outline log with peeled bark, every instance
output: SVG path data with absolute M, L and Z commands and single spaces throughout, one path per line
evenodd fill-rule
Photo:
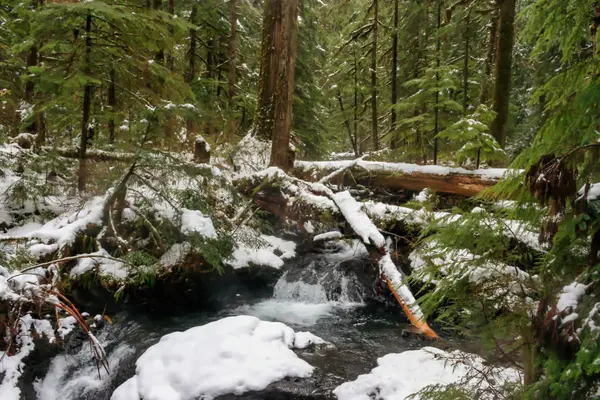
M 396 190 L 401 189 L 415 191 L 420 191 L 427 188 L 439 193 L 453 194 L 471 197 L 496 184 L 508 170 L 495 168 L 491 169 L 468 170 L 463 168 L 435 166 L 431 165 L 423 166 L 414 164 L 367 161 L 360 160 L 326 161 L 296 161 L 291 174 L 301 179 L 311 181 L 318 181 L 327 176 L 334 175 L 330 182 L 347 186 L 358 184 L 374 189 L 379 187 L 389 190 Z M 337 175 L 336 171 L 341 171 Z

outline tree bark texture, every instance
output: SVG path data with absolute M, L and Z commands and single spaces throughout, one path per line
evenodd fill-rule
M 514 24 L 516 9 L 516 0 L 498 0 L 499 4 L 498 39 L 496 57 L 496 67 L 493 110 L 497 113 L 491 127 L 491 134 L 498 142 L 502 148 L 504 148 L 506 139 L 506 127 L 509 115 L 509 106 L 511 87 L 512 65 L 514 37 Z
M 279 48 L 277 59 L 277 80 L 274 98 L 274 121 L 270 165 L 279 167 L 285 170 L 293 168 L 293 155 L 290 149 L 290 145 L 292 118 L 292 108 L 295 79 L 295 65 L 297 42 L 298 20 L 298 0 L 285 0 L 282 9 L 280 29 L 277 33 Z

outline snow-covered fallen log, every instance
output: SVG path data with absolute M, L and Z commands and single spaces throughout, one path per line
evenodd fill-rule
M 438 336 L 429 326 L 424 319 L 424 315 L 419 306 L 410 289 L 405 282 L 405 277 L 394 264 L 388 251 L 386 245 L 386 241 L 384 237 L 366 214 L 365 214 L 360 205 L 347 191 L 336 193 L 331 195 L 332 199 L 338 207 L 340 211 L 353 230 L 362 240 L 374 260 L 378 262 L 381 276 L 386 282 L 390 290 L 403 309 L 412 324 L 424 334 L 431 338 L 438 338 Z
M 437 166 L 431 165 L 423 166 L 414 164 L 367 161 L 360 159 L 356 160 L 328 161 L 313 162 L 309 161 L 296 161 L 291 174 L 299 178 L 310 181 L 330 180 L 336 183 L 341 183 L 347 186 L 357 183 L 371 188 L 380 187 L 390 190 L 402 189 L 418 191 L 428 188 L 440 193 L 454 194 L 466 196 L 474 196 L 497 183 L 510 170 L 502 169 L 489 169 L 469 170 L 462 168 Z

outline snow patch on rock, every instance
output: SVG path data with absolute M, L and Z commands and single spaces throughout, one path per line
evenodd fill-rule
M 159 343 L 151 347 L 136 361 L 136 375 L 114 391 L 110 400 L 190 400 L 200 398 L 208 400 L 224 394 L 232 393 L 238 395 L 248 391 L 262 390 L 271 383 L 287 377 L 309 377 L 314 368 L 294 353 L 295 342 L 307 346 L 310 341 L 316 342 L 322 340 L 306 333 L 295 333 L 293 329 L 282 323 L 262 321 L 255 317 L 247 316 L 236 316 L 226 318 L 182 332 L 176 332 L 162 337 Z
M 484 360 L 477 356 L 461 352 L 457 350 L 450 353 L 431 347 L 425 347 L 419 350 L 408 351 L 397 354 L 389 354 L 377 360 L 378 366 L 368 374 L 360 375 L 356 380 L 339 385 L 333 392 L 340 400 L 369 400 L 375 398 L 382 400 L 403 400 L 431 385 L 445 385 L 463 383 L 467 389 L 474 388 L 482 390 L 489 386 L 489 382 L 495 381 L 499 385 L 509 382 L 520 382 L 521 378 L 517 370 L 500 368 L 486 368 Z M 474 368 L 486 371 L 486 379 L 473 375 Z

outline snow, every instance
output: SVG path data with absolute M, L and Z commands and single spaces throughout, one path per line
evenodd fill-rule
M 312 374 L 313 367 L 296 355 L 292 350 L 297 339 L 299 345 L 305 345 L 310 341 L 316 341 L 320 339 L 306 333 L 296 334 L 293 329 L 282 323 L 262 321 L 255 317 L 247 316 L 236 316 L 226 318 L 182 332 L 176 332 L 162 337 L 158 343 L 150 348 L 136 361 L 136 375 L 114 391 L 111 400 L 188 400 L 200 398 L 207 400 L 229 393 L 238 395 L 249 391 L 262 390 L 271 383 L 287 377 L 305 378 Z
M 22 236 L 28 238 L 36 238 L 41 240 L 46 243 L 57 244 L 58 248 L 62 248 L 63 246 L 72 244 L 74 241 L 78 232 L 85 230 L 88 225 L 100 225 L 102 221 L 103 207 L 105 200 L 110 194 L 109 192 L 104 196 L 100 196 L 92 198 L 85 204 L 81 210 L 61 215 L 48 222 L 38 229 L 29 232 Z M 1 237 L 8 237 L 4 235 Z
M 598 183 L 591 184 L 588 192 L 587 201 L 592 201 L 596 200 L 600 198 L 600 182 Z M 585 193 L 585 184 L 578 192 L 579 197 L 578 200 L 583 198 L 583 197 Z
M 304 349 L 312 345 L 318 345 L 327 343 L 323 339 L 309 332 L 297 332 L 295 335 L 294 344 L 294 348 L 299 349 Z
M 235 269 L 243 268 L 252 265 L 263 266 L 267 266 L 278 269 L 283 266 L 284 260 L 292 258 L 296 256 L 296 243 L 284 240 L 273 236 L 265 235 L 260 235 L 258 244 L 237 243 L 231 259 L 225 261 Z M 280 253 L 280 255 L 274 253 Z
M 356 380 L 344 383 L 336 388 L 333 392 L 339 400 L 369 400 L 375 398 L 379 400 L 403 400 L 431 385 L 443 385 L 465 383 L 466 387 L 482 391 L 489 387 L 490 382 L 494 382 L 499 386 L 507 382 L 521 382 L 518 372 L 512 369 L 494 368 L 486 368 L 484 360 L 476 355 L 472 355 L 458 351 L 448 352 L 432 347 L 425 347 L 418 350 L 406 351 L 402 353 L 385 355 L 377 360 L 378 366 L 368 374 L 360 375 Z M 472 375 L 474 368 L 484 372 L 486 379 L 481 379 L 481 375 Z M 492 397 L 483 395 L 482 398 L 487 399 Z
M 429 197 L 431 196 L 431 192 L 429 188 L 424 188 L 419 194 L 414 197 L 414 201 L 420 202 L 424 202 L 428 201 Z
M 577 313 L 572 313 L 562 319 L 562 323 L 563 325 L 573 321 L 577 320 L 579 316 Z
M 339 239 L 343 237 L 342 233 L 338 231 L 330 231 L 332 232 L 327 232 L 322 234 L 316 235 L 313 239 L 313 241 L 317 242 L 318 241 L 323 241 Z
M 72 316 L 66 316 L 68 317 L 58 319 L 57 328 L 57 332 L 61 338 L 62 339 L 63 339 L 70 333 L 71 333 L 77 324 L 76 319 Z
M 204 237 L 213 239 L 218 237 L 210 217 L 206 216 L 199 210 L 189 210 L 182 207 L 181 224 L 181 230 L 184 234 L 197 233 Z
M 97 269 L 98 274 L 119 279 L 125 279 L 128 275 L 128 269 L 124 263 L 116 260 L 105 258 L 103 257 L 111 257 L 109 253 L 104 249 L 100 249 L 99 251 L 88 254 L 89 257 L 82 258 L 77 261 L 77 263 L 70 272 L 70 276 L 74 278 L 93 270 Z M 101 256 L 99 257 L 93 257 L 95 256 Z
M 0 393 L 2 400 L 19 400 L 21 395 L 18 385 L 18 381 L 25 367 L 24 360 L 34 348 L 33 338 L 29 332 L 33 321 L 29 314 L 19 319 L 18 333 L 16 337 L 18 351 L 14 354 L 10 355 L 0 350 L 0 374 L 3 378 L 0 384 Z
M 576 309 L 580 298 L 585 295 L 586 290 L 587 286 L 583 284 L 575 282 L 574 282 L 564 287 L 559 295 L 556 308 L 558 313 L 561 313 L 569 308 L 573 310 Z
M 271 149 L 271 142 L 263 141 L 251 134 L 248 134 L 238 143 L 231 156 L 232 162 L 237 169 L 240 176 L 246 175 L 258 171 L 265 169 L 269 164 Z
M 349 223 L 354 231 L 365 243 L 374 245 L 379 248 L 385 247 L 385 240 L 383 236 L 369 218 L 362 210 L 361 206 L 351 195 L 348 191 L 332 194 L 333 200 L 345 218 Z
M 310 234 L 314 233 L 314 227 L 311 221 L 306 221 L 303 225 L 304 228 L 307 233 Z
M 159 262 L 163 267 L 168 268 L 182 264 L 186 256 L 190 253 L 191 247 L 188 241 L 183 243 L 177 243 L 172 246 L 161 256 Z

